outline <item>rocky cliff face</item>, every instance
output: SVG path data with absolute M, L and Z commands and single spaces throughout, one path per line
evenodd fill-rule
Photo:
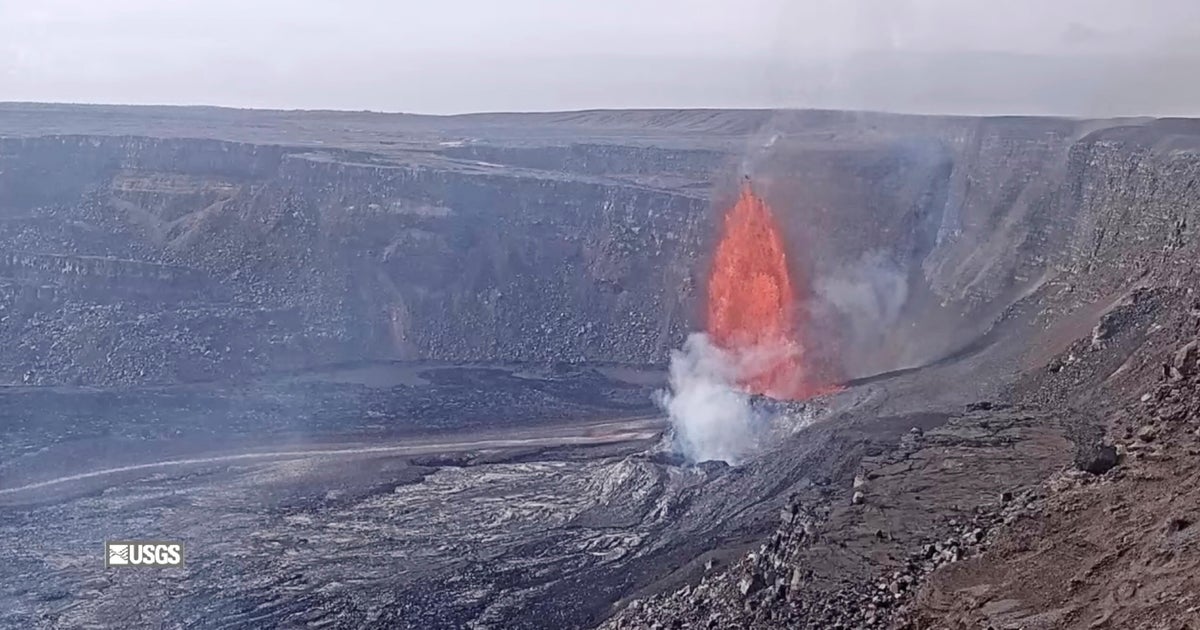
M 797 266 L 803 268 L 823 337 L 834 340 L 822 353 L 852 376 L 919 364 L 943 356 L 981 334 L 1014 300 L 1068 271 L 1099 264 L 1121 270 L 1185 242 L 1196 193 L 1190 182 L 1200 158 L 1190 143 L 1198 129 L 1186 123 L 1108 124 L 1019 119 L 925 119 L 908 117 L 798 114 L 759 120 L 761 113 L 688 113 L 649 118 L 640 112 L 409 120 L 326 116 L 327 131 L 296 131 L 286 114 L 259 113 L 259 124 L 245 126 L 254 143 L 209 139 L 238 135 L 237 125 L 198 125 L 190 109 L 152 116 L 135 109 L 110 112 L 114 129 L 145 127 L 146 135 L 71 134 L 96 126 L 97 110 L 10 109 L 0 114 L 0 298 L 0 338 L 12 349 L 0 362 L 0 377 L 7 382 L 116 384 L 223 378 L 265 370 L 365 359 L 403 359 L 661 362 L 695 325 L 716 214 L 741 170 L 755 175 L 787 227 Z M 164 120 L 194 127 L 166 132 Z
M 608 360 L 643 363 L 660 357 L 683 333 L 690 261 L 697 250 L 695 224 L 708 208 L 702 197 L 620 183 L 508 172 L 500 167 L 474 172 L 370 162 L 370 157 L 186 140 L 51 138 L 9 140 L 3 147 L 4 243 L 8 253 L 0 266 L 10 290 L 6 334 L 32 349 L 29 356 L 8 366 L 8 377 L 33 383 L 126 380 L 128 371 L 113 372 L 114 363 L 154 358 L 153 364 L 136 366 L 139 379 L 174 380 L 207 363 L 210 375 L 365 358 L 420 358 L 468 360 Z M 86 361 L 83 337 L 102 345 L 108 336 L 127 345 L 89 350 L 106 355 L 102 364 Z M 81 347 L 32 350 L 77 335 Z M 163 319 L 185 321 L 165 331 L 144 324 Z M 132 293 L 154 298 L 154 305 L 131 302 Z M 73 368 L 48 362 L 79 361 Z

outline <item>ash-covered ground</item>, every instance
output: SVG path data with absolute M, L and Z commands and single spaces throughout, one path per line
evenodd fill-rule
M 0 521 L 0 625 L 9 627 L 814 628 L 1180 628 L 1197 626 L 1197 376 L 1200 126 L 1196 121 L 930 117 L 835 112 L 643 111 L 449 117 L 0 104 Z M 845 388 L 800 404 L 751 400 L 767 426 L 737 464 L 688 464 L 670 450 L 669 426 L 652 394 L 665 384 L 670 353 L 698 328 L 715 225 L 747 169 L 778 219 L 809 318 L 803 339 L 809 360 L 844 378 Z M 104 539 L 178 539 L 186 545 L 184 569 L 105 570 Z

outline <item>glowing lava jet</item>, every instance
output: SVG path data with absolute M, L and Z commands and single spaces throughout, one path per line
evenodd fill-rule
M 766 202 L 754 193 L 748 179 L 743 183 L 737 203 L 725 214 L 720 242 L 716 249 L 708 285 L 707 331 L 712 341 L 731 355 L 735 362 L 740 385 L 749 391 L 783 399 L 804 399 L 825 391 L 805 372 L 803 341 L 800 334 L 803 315 L 799 294 L 791 276 L 780 228 Z

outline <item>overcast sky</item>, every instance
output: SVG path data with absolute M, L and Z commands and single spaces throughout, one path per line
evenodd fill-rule
M 1199 114 L 1200 0 L 485 0 L 0 0 L 0 100 L 223 105 L 245 107 L 362 109 L 435 113 L 623 107 L 844 107 L 881 110 L 971 113 L 1052 113 L 1076 115 Z

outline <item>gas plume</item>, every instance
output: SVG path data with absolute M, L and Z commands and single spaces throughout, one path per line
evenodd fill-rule
M 900 318 L 902 309 L 908 297 L 908 278 L 905 269 L 883 250 L 864 253 L 859 260 L 821 278 L 815 283 L 816 307 L 826 320 L 836 320 L 839 333 L 839 356 L 846 373 L 853 376 L 862 376 L 880 371 L 900 358 L 894 354 L 899 351 L 892 334 Z

